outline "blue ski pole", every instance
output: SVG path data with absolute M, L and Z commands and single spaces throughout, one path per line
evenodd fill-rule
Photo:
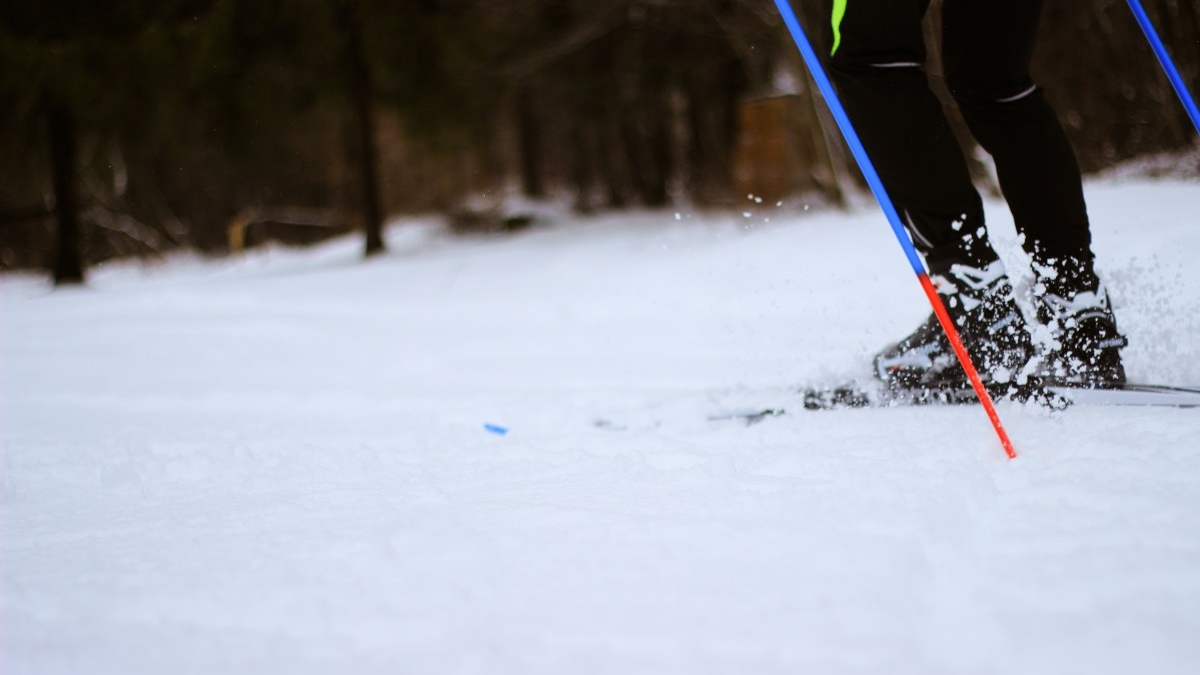
M 936 291 L 893 203 L 888 195 L 876 170 L 851 123 L 818 57 L 797 18 L 788 0 L 775 0 L 778 9 L 853 155 L 891 226 L 934 311 L 993 426 L 1008 457 L 1014 458 L 1016 453 L 996 411 L 990 396 L 983 384 L 940 297 Z
M 1145 10 L 1140 0 L 1128 0 L 1128 4 L 1133 12 L 1137 21 L 1148 40 L 1166 74 L 1182 103 L 1198 133 L 1200 133 L 1200 112 L 1183 79 L 1170 56 Z

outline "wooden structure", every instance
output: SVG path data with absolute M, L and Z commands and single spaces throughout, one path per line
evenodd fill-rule
M 840 204 L 843 198 L 837 177 L 831 144 L 822 127 L 811 97 L 795 94 L 745 100 L 739 105 L 737 139 L 733 155 L 733 185 L 740 196 L 753 196 L 772 206 L 780 200 L 808 193 L 819 193 L 825 200 Z

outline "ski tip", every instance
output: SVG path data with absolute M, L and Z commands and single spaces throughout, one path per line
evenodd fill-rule
M 762 421 L 770 417 L 776 417 L 785 415 L 786 411 L 781 408 L 758 408 L 756 409 L 737 410 L 715 414 L 708 417 L 708 421 L 723 421 L 734 420 L 743 422 L 748 426 Z

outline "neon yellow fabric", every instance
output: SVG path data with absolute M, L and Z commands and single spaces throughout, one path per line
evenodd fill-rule
M 835 54 L 840 44 L 841 38 L 840 27 L 845 14 L 848 0 L 834 0 L 832 16 L 832 24 L 834 40 L 831 52 L 831 56 Z

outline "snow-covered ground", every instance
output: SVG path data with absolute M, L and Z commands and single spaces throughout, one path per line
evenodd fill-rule
M 1193 673 L 1200 667 L 1200 411 L 1175 409 L 1077 408 L 1055 414 L 1005 403 L 999 409 L 1021 456 L 1008 462 L 978 407 L 805 412 L 794 387 L 862 374 L 873 350 L 913 328 L 928 308 L 881 216 L 866 206 L 849 215 L 787 206 L 737 214 L 661 213 L 570 219 L 506 240 L 450 239 L 427 221 L 396 222 L 389 255 L 362 263 L 357 239 L 305 251 L 272 250 L 229 261 L 176 260 L 151 270 L 125 265 L 95 271 L 87 289 L 53 291 L 42 281 L 13 275 L 0 279 L 0 452 L 0 673 L 888 673 Z M 1088 184 L 1097 250 L 1125 332 L 1131 379 L 1200 385 L 1200 181 L 1126 179 Z M 783 407 L 789 413 L 752 426 L 706 419 L 715 412 L 748 405 Z M 989 202 L 995 237 L 1014 271 L 1023 264 L 1006 210 Z

